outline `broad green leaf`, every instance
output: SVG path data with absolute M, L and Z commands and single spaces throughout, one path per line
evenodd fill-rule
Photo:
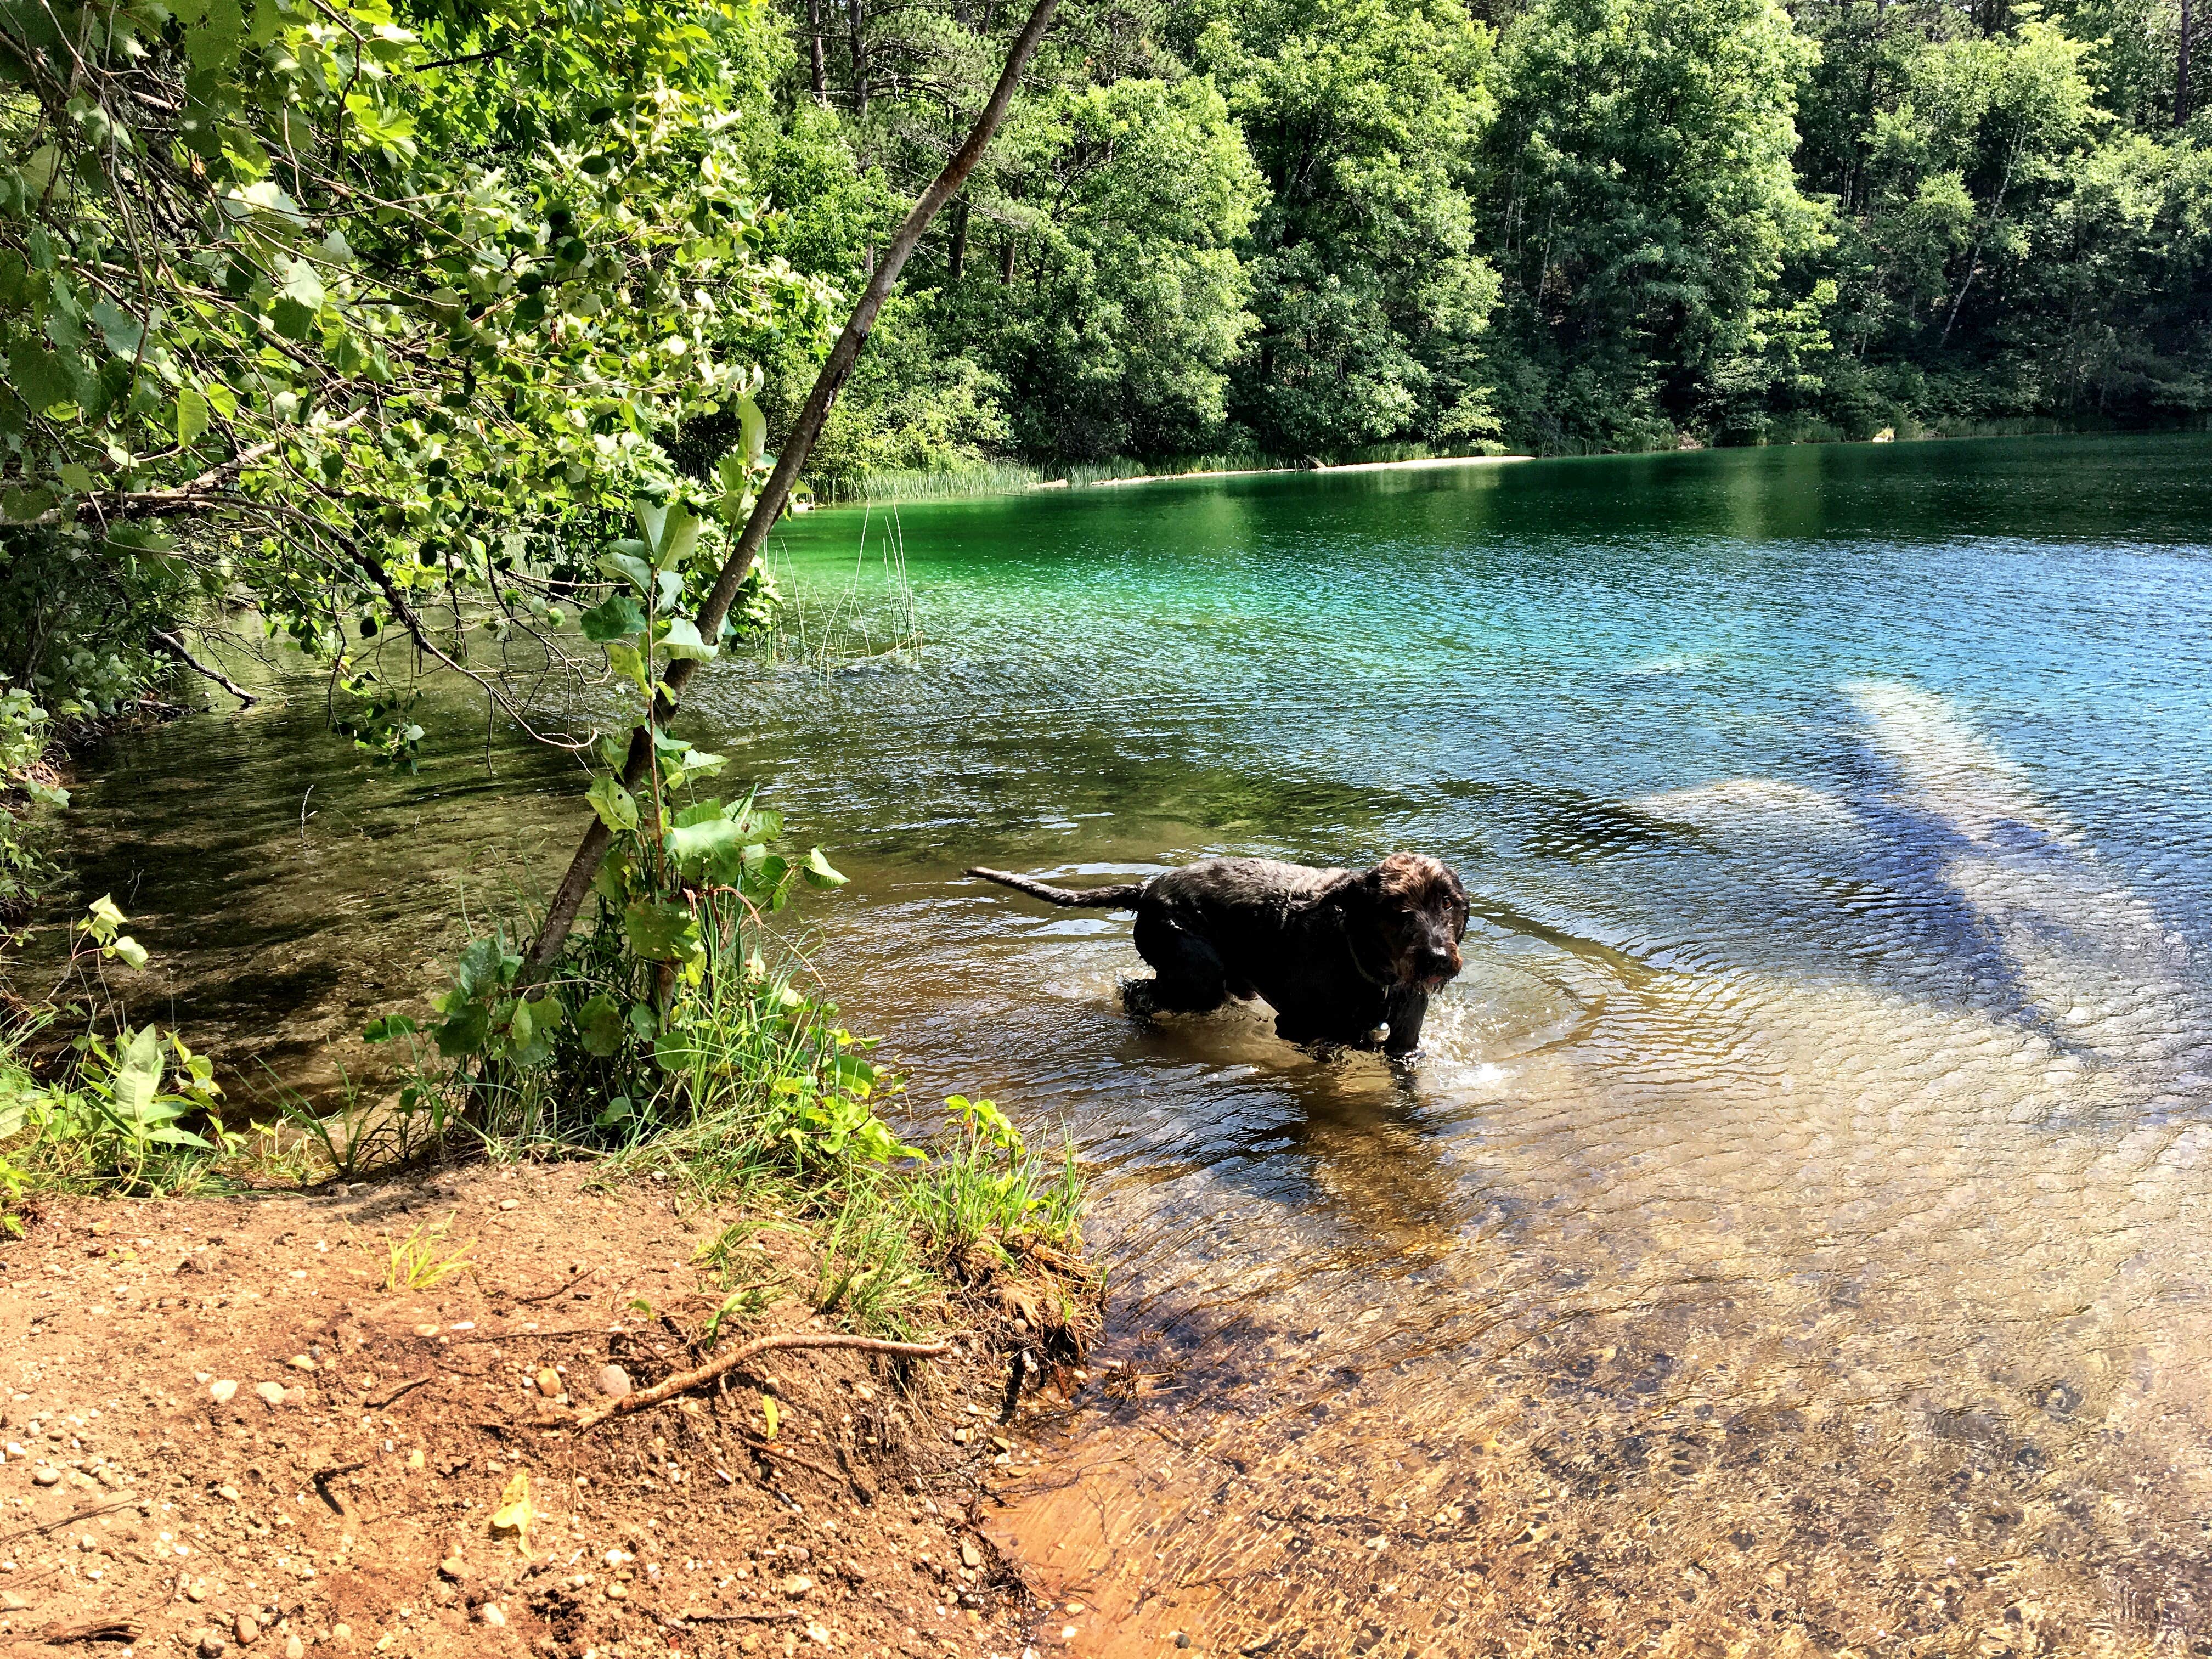
M 47 143 L 33 152 L 20 170 L 26 197 L 34 201 L 43 197 L 52 180 L 59 163 L 59 152 L 56 146 Z
M 643 560 L 619 551 L 610 551 L 600 556 L 599 567 L 603 573 L 616 580 L 629 581 L 641 594 L 653 591 L 654 574 Z
M 284 276 L 271 309 L 278 331 L 292 339 L 304 341 L 314 332 L 325 295 L 325 288 L 312 264 L 302 258 L 283 262 Z
M 605 647 L 611 665 L 616 672 L 643 691 L 648 690 L 644 657 L 638 649 L 619 640 L 606 641 Z
M 419 1029 L 416 1020 L 403 1015 L 386 1015 L 372 1021 L 363 1031 L 364 1040 L 374 1044 L 414 1033 Z
M 635 954 L 650 960 L 665 961 L 687 959 L 696 947 L 697 932 L 695 918 L 684 908 L 640 901 L 632 902 L 624 912 L 624 931 Z
M 135 970 L 143 970 L 147 965 L 149 955 L 143 945 L 130 936 L 118 936 L 110 947 L 114 955 Z
M 129 1035 L 112 1085 L 118 1111 L 134 1125 L 150 1126 L 166 1065 L 157 1030 L 149 1024 Z
M 719 647 L 702 640 L 695 623 L 688 618 L 678 617 L 671 620 L 665 625 L 657 641 L 658 647 L 667 657 L 703 662 L 711 661 L 718 654 Z
M 672 828 L 664 839 L 666 851 L 688 876 L 704 876 L 719 883 L 733 884 L 741 873 L 742 833 L 738 824 L 717 816 L 702 821 Z
M 210 407 L 208 398 L 198 391 L 186 386 L 178 392 L 174 427 L 175 434 L 179 445 L 190 446 L 205 434 L 210 425 Z
M 583 1047 L 588 1054 L 599 1058 L 610 1058 L 621 1048 L 627 1031 L 619 1004 L 611 997 L 603 993 L 590 999 L 577 1012 L 576 1022 Z
M 585 638 L 598 643 L 620 639 L 641 630 L 645 624 L 645 614 L 636 600 L 628 594 L 617 592 L 580 615 L 579 620 Z
M 79 388 L 88 376 L 80 361 L 30 342 L 19 343 L 9 355 L 9 366 L 11 386 L 33 410 L 40 410 L 78 400 Z
M 639 823 L 639 809 L 635 797 L 614 777 L 602 774 L 594 779 L 586 793 L 586 799 L 602 822 L 611 831 L 635 831 Z
M 749 469 L 758 466 L 764 453 L 766 426 L 764 416 L 751 396 L 741 394 L 737 400 L 740 432 L 739 447 L 744 465 Z
M 830 865 L 821 849 L 817 847 L 811 849 L 801 872 L 804 879 L 811 885 L 819 888 L 836 888 L 846 884 L 848 878 L 838 872 Z

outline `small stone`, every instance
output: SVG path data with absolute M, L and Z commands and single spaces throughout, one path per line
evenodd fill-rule
M 805 1575 L 794 1573 L 785 1577 L 781 1582 L 781 1587 L 784 1594 L 795 1598 L 805 1595 L 813 1587 L 813 1581 Z
M 295 1633 L 288 1638 L 284 1650 L 285 1659 L 304 1659 L 305 1645 L 301 1637 Z
M 33 1479 L 34 1485 L 42 1487 L 51 1487 L 58 1484 L 62 1479 L 61 1471 L 52 1468 L 43 1467 L 33 1470 Z
M 227 1500 L 235 1502 L 240 1498 L 240 1492 L 234 1486 L 224 1485 L 218 1488 L 218 1495 Z
M 973 1540 L 963 1538 L 960 1544 L 960 1554 L 963 1565 L 971 1570 L 980 1568 L 983 1560 L 981 1553 Z
M 446 1578 L 458 1582 L 466 1575 L 466 1565 L 458 1555 L 449 1556 L 440 1562 L 438 1571 Z
M 508 1199 L 500 1202 L 499 1208 L 501 1212 L 513 1212 L 520 1207 L 520 1200 L 513 1199 Z
M 265 1382 L 256 1386 L 252 1392 L 271 1407 L 280 1406 L 284 1402 L 286 1393 L 285 1388 L 281 1382 Z
M 629 1595 L 627 1586 L 621 1582 L 615 1582 L 606 1586 L 605 1593 L 610 1600 L 623 1600 Z
M 440 1335 L 440 1327 L 434 1323 L 419 1325 L 414 1328 L 414 1334 L 419 1337 L 429 1338 Z
M 954 1428 L 951 1437 L 956 1443 L 964 1445 L 969 1443 L 971 1437 L 970 1430 L 964 1426 Z
M 538 1370 L 534 1380 L 537 1389 L 543 1395 L 550 1399 L 558 1396 L 563 1390 L 562 1384 L 558 1374 L 549 1366 Z
M 207 1588 L 204 1581 L 195 1580 L 186 1589 L 186 1595 L 191 1601 L 198 1603 L 204 1601 L 208 1595 Z
M 234 1630 L 236 1638 L 241 1645 L 248 1645 L 256 1640 L 261 1632 L 258 1620 L 251 1613 L 240 1613 L 234 1617 Z
M 218 1659 L 228 1650 L 228 1644 L 222 1636 L 212 1629 L 203 1629 L 197 1635 L 197 1650 L 204 1659 Z
M 596 1379 L 599 1392 L 605 1395 L 617 1398 L 626 1396 L 632 1391 L 632 1382 L 624 1370 L 617 1365 L 610 1364 L 600 1370 Z
M 316 1362 L 308 1355 L 303 1353 L 293 1356 L 288 1363 L 293 1368 L 300 1370 L 312 1372 L 317 1369 Z
M 1175 1645 L 1179 1649 L 1188 1649 L 1191 1644 L 1191 1638 L 1188 1633 L 1181 1631 L 1175 1633 Z
M 333 1643 L 343 1644 L 350 1641 L 353 1633 L 349 1624 L 341 1622 L 331 1626 L 331 1638 Z
M 27 1610 L 29 1605 L 26 1599 L 12 1591 L 0 1593 L 0 1608 L 10 1612 L 18 1612 Z
M 422 1449 L 418 1448 L 410 1450 L 406 1459 L 405 1467 L 410 1471 L 419 1472 L 426 1467 L 425 1455 Z
M 213 1401 L 217 1404 L 228 1403 L 236 1395 L 240 1385 L 234 1380 L 223 1379 L 216 1381 L 210 1385 L 210 1395 Z
M 485 1625 L 493 1628 L 503 1628 L 507 1623 L 503 1612 L 497 1605 L 487 1602 L 479 1608 L 479 1617 Z

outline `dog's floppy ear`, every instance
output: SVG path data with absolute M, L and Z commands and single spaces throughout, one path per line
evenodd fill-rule
M 1346 939 L 1358 972 L 1374 983 L 1394 985 L 1399 978 L 1398 951 L 1383 921 L 1388 910 L 1397 902 L 1390 872 L 1381 865 L 1363 872 L 1345 873 L 1329 896 L 1342 915 Z

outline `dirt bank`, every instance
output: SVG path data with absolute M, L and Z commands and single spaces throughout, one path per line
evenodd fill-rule
M 752 1279 L 781 1287 L 747 1329 L 812 1329 L 804 1237 L 776 1219 L 694 1207 L 652 1184 L 595 1191 L 586 1165 L 446 1172 L 323 1195 L 140 1203 L 47 1201 L 0 1258 L 11 1292 L 0 1306 L 0 1654 L 51 1656 L 85 1639 L 108 1655 L 555 1655 L 606 1659 L 667 1654 L 1019 1655 L 1041 1613 L 978 1529 L 988 1478 L 1018 1471 L 1030 1455 L 1012 1435 L 1007 1349 L 971 1338 L 951 1359 L 910 1362 L 831 1351 L 772 1353 L 731 1376 L 718 1394 L 617 1419 L 584 1436 L 527 1426 L 548 1408 L 538 1382 L 594 1404 L 610 1364 L 642 1386 L 693 1361 L 689 1340 L 727 1292 L 694 1257 L 734 1219 Z M 444 1255 L 468 1243 L 472 1267 L 425 1291 L 386 1291 L 391 1242 L 452 1218 Z M 527 1477 L 527 1531 L 492 1524 Z

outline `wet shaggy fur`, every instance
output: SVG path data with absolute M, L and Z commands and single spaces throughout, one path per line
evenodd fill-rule
M 1388 1027 L 1385 1051 L 1401 1055 L 1416 1049 L 1431 994 L 1462 969 L 1459 945 L 1469 921 L 1466 895 L 1455 873 L 1434 858 L 1398 852 L 1365 872 L 1322 869 L 1260 859 L 1226 858 L 1204 860 L 1143 881 L 1087 890 L 1066 889 L 981 866 L 967 872 L 1060 906 L 1133 909 L 1135 945 L 1157 976 L 1127 988 L 1131 1012 L 1210 1012 L 1231 999 L 1262 998 L 1276 1011 L 1278 1035 L 1294 1042 L 1372 1047 L 1377 1029 Z

